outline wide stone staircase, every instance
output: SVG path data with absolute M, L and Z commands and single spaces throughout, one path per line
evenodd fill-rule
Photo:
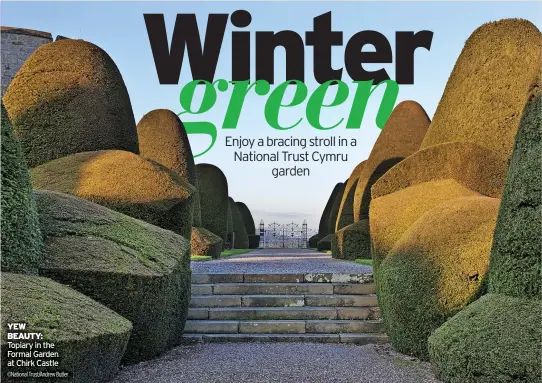
M 375 285 L 371 274 L 334 274 L 330 273 L 278 274 L 192 274 L 192 297 L 184 334 L 185 342 L 245 342 L 249 341 L 306 342 L 326 342 L 362 344 L 387 342 L 375 293 Z

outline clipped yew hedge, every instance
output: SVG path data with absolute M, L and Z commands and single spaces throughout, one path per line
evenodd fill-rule
M 198 186 L 197 174 L 195 168 L 194 159 L 187 134 L 183 124 L 177 115 L 172 111 L 165 109 L 158 109 L 149 112 L 143 116 L 137 125 L 137 131 L 139 143 L 139 152 L 142 157 L 155 161 L 174 171 L 183 179 L 196 188 L 196 195 L 194 198 L 194 204 L 193 225 L 197 227 L 201 226 L 201 215 L 199 197 L 197 192 Z
M 129 152 L 113 150 L 109 151 L 87 152 L 64 157 L 36 167 L 31 170 L 33 188 L 56 191 L 74 195 L 91 201 L 136 218 L 173 231 L 189 240 L 191 234 L 195 188 L 189 184 L 176 173 L 160 164 Z
M 488 274 L 488 294 L 472 304 L 445 323 L 432 334 L 428 342 L 431 362 L 439 377 L 446 382 L 488 382 L 536 382 L 542 375 L 540 346 L 542 342 L 542 330 L 540 323 L 542 316 L 542 301 L 540 295 L 540 284 L 542 269 L 541 249 L 542 207 L 540 179 L 542 171 L 542 100 L 538 83 L 524 111 L 511 160 L 494 235 Z
M 390 341 L 396 349 L 404 353 L 427 359 L 427 339 L 431 333 L 449 318 L 480 296 L 483 292 L 483 281 L 487 272 L 493 233 L 500 203 L 499 199 L 486 197 L 468 197 L 455 199 L 439 205 L 422 216 L 401 238 L 390 253 L 376 269 L 379 303 Z
M 228 185 L 227 180 L 223 172 L 216 166 L 209 164 L 197 164 L 196 169 L 200 199 L 201 211 L 202 227 L 208 230 L 222 238 L 224 245 L 227 241 L 228 231 L 228 210 L 230 206 L 228 198 Z
M 88 201 L 65 194 L 48 191 L 34 191 L 44 240 L 44 259 L 40 269 L 40 274 L 67 285 L 103 304 L 133 322 L 133 331 L 123 361 L 131 363 L 154 358 L 170 348 L 180 343 L 189 304 L 191 278 L 190 263 L 190 244 L 187 239 L 172 232 L 119 213 Z M 46 309 L 42 314 L 46 316 L 50 314 Z M 88 329 L 81 328 L 81 335 Z
M 351 260 L 360 259 L 371 259 L 371 249 L 369 227 L 369 223 L 368 219 L 363 219 L 337 231 L 333 236 L 331 242 L 331 249 L 333 258 Z
M 234 241 L 233 248 L 238 249 L 245 249 L 249 248 L 249 240 L 243 219 L 241 214 L 239 211 L 235 202 L 232 198 L 229 198 L 229 202 L 232 214 L 232 218 L 234 237 Z
M 468 306 L 437 329 L 429 339 L 429 353 L 432 365 L 438 376 L 443 382 L 453 383 L 540 382 L 542 360 L 540 348 L 542 341 L 542 329 L 540 322 L 542 315 L 542 305 L 540 300 L 519 298 L 500 294 L 487 294 Z
M 340 193 L 342 185 L 342 183 L 337 183 L 333 189 L 331 194 L 327 202 L 323 212 L 319 223 L 318 236 L 319 238 L 323 238 L 329 234 L 332 234 L 329 232 L 330 226 L 330 221 L 331 211 L 337 197 Z M 334 233 L 334 227 L 332 231 Z
M 41 371 L 46 372 L 64 371 L 70 373 L 72 377 L 69 381 L 80 383 L 109 382 L 116 374 L 130 337 L 132 326 L 130 322 L 112 310 L 67 286 L 43 277 L 3 272 L 1 280 L 2 310 L 1 324 L 4 333 L 8 323 L 27 323 L 26 332 L 37 332 L 42 333 L 45 341 L 54 343 L 55 349 L 59 354 L 59 366 L 53 368 L 41 367 L 32 367 L 33 372 Z M 14 358 L 7 358 L 7 340 L 2 335 L 2 382 L 21 381 L 7 376 L 8 371 L 28 372 L 28 367 L 15 367 L 7 366 L 7 361 Z
M 7 113 L 2 103 L 1 110 L 1 190 L 1 267 L 3 272 L 37 273 L 41 255 L 42 242 L 35 205 L 32 195 L 32 191 L 28 169 L 20 145 L 13 135 L 12 128 Z
M 223 243 L 222 239 L 208 230 L 202 228 L 192 227 L 191 244 L 191 254 L 193 255 L 210 256 L 215 259 L 219 259 L 223 248 Z
M 239 213 L 240 213 L 246 228 L 247 234 L 251 235 L 256 233 L 256 229 L 253 217 L 248 207 L 242 202 L 237 201 L 236 203 Z
M 364 166 L 360 170 L 359 179 L 355 189 L 353 205 L 354 222 L 368 218 L 371 195 L 371 188 L 376 181 L 398 162 L 417 151 L 420 147 L 429 126 L 430 120 L 422 106 L 414 101 L 403 101 L 394 108 L 376 142 Z
M 3 100 L 14 126 L 14 133 L 21 143 L 29 166 L 33 167 L 61 157 L 81 152 L 111 149 L 127 150 L 134 153 L 138 152 L 137 132 L 131 104 L 127 90 L 119 70 L 107 53 L 95 45 L 82 40 L 66 39 L 42 45 L 25 61 L 10 84 Z
M 542 264 L 541 260 L 542 206 L 542 96 L 536 92 L 525 109 L 523 115 L 508 173 L 497 224 L 495 230 L 490 266 L 489 290 L 493 292 L 524 298 L 541 299 Z

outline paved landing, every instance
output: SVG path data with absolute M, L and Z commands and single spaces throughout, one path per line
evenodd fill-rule
M 268 274 L 289 273 L 326 273 L 349 274 L 357 274 L 372 273 L 372 267 L 354 263 L 354 262 L 332 259 L 330 254 L 323 253 L 308 249 L 259 249 L 248 253 L 217 260 L 202 262 L 193 262 L 191 266 L 193 273 L 264 273 Z
M 124 368 L 113 383 L 145 383 L 149 382 L 162 383 L 188 382 L 193 383 L 261 383 L 266 382 L 295 383 L 438 383 L 431 372 L 429 364 L 395 353 L 386 345 L 376 345 L 356 346 L 340 344 L 282 343 L 234 343 L 210 344 L 180 346 L 160 358 Z

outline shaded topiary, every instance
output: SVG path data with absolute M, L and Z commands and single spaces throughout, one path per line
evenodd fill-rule
M 498 153 L 505 158 L 510 158 L 522 111 L 525 105 L 527 95 L 534 79 L 540 72 L 542 40 L 539 30 L 529 21 L 518 19 L 505 19 L 482 25 L 473 32 L 467 41 L 455 65 L 434 115 L 433 120 L 421 146 L 422 149 L 439 143 L 457 141 L 474 143 Z
M 317 248 L 318 238 L 318 234 L 314 234 L 316 235 L 311 236 L 308 241 L 308 247 L 312 249 L 313 249 Z
M 8 323 L 27 323 L 26 332 L 37 332 L 43 334 L 43 340 L 54 343 L 54 349 L 59 355 L 59 365 L 53 369 L 45 367 L 32 367 L 33 372 L 47 372 L 64 371 L 72 374 L 71 382 L 108 382 L 114 377 L 118 370 L 122 356 L 126 348 L 132 327 L 130 322 L 113 311 L 69 287 L 42 277 L 9 273 L 3 272 L 1 280 L 2 306 L 2 332 L 6 331 Z M 11 371 L 27 372 L 29 367 L 21 368 L 6 366 L 9 359 L 6 355 L 8 350 L 6 337 L 2 335 L 2 382 L 20 381 L 20 379 L 7 377 L 7 373 Z M 34 379 L 39 382 L 44 379 Z
M 1 174 L 1 267 L 3 272 L 37 273 L 41 255 L 42 241 L 34 202 L 31 192 L 31 185 L 27 167 L 19 144 L 13 135 L 7 113 L 2 103 L 1 108 L 1 155 L 2 159 Z
M 125 362 L 137 362 L 155 357 L 180 342 L 189 304 L 191 274 L 189 265 L 190 245 L 186 239 L 174 233 L 121 214 L 94 203 L 61 193 L 46 191 L 35 191 L 35 195 L 44 239 L 44 261 L 40 268 L 41 274 L 73 288 L 103 304 L 133 322 L 133 331 L 124 358 Z
M 202 228 L 192 227 L 191 244 L 191 255 L 210 256 L 215 259 L 219 259 L 223 248 L 223 242 L 221 238 L 212 233 L 208 230 Z
M 524 298 L 541 298 L 542 264 L 541 260 L 542 206 L 542 97 L 539 88 L 526 107 L 523 114 L 512 157 L 494 236 L 494 241 L 491 255 L 489 288 L 491 292 L 499 293 Z
M 497 216 L 500 199 L 485 197 L 468 197 L 455 199 L 441 204 L 426 213 L 403 235 L 389 254 L 377 268 L 379 306 L 380 305 L 390 341 L 398 351 L 427 359 L 427 337 L 448 318 L 454 315 L 483 293 L 482 282 L 487 272 L 493 230 Z
M 335 228 L 335 232 L 342 228 L 351 224 L 354 223 L 353 206 L 354 202 L 354 198 L 356 186 L 358 182 L 359 175 L 364 166 L 367 161 L 363 161 L 357 165 L 352 172 L 349 178 L 346 182 L 341 201 L 338 215 Z
M 350 260 L 354 260 L 359 258 L 364 259 L 371 259 L 370 239 L 369 228 L 369 222 L 366 218 L 357 222 L 347 226 L 337 231 L 333 236 L 331 242 L 331 249 L 333 258 Z
M 255 249 L 259 248 L 260 242 L 260 235 L 253 234 L 249 234 L 248 236 L 249 246 L 250 249 Z
M 331 250 L 331 242 L 334 235 L 335 234 L 330 234 L 326 236 L 318 241 L 316 246 L 318 251 L 327 251 Z
M 429 337 L 428 346 L 431 363 L 439 378 L 445 382 L 454 383 L 539 382 L 542 375 L 541 367 L 542 363 L 540 348 L 542 341 L 542 328 L 540 324 L 542 316 L 542 306 L 539 300 L 524 299 L 497 294 L 489 294 L 482 297 L 448 320 Z
M 243 219 L 248 236 L 249 246 L 250 249 L 255 249 L 259 247 L 260 241 L 260 235 L 256 235 L 256 229 L 252 215 L 250 211 L 246 205 L 242 202 L 236 202 L 239 211 Z
M 100 151 L 80 153 L 61 158 L 31 169 L 32 184 L 35 189 L 46 189 L 74 195 L 175 232 L 189 240 L 191 234 L 193 205 L 195 189 L 174 172 L 155 162 L 126 151 Z
M 200 199 L 201 211 L 202 227 L 221 237 L 225 246 L 227 241 L 228 229 L 228 210 L 229 206 L 228 195 L 228 185 L 227 180 L 223 172 L 216 166 L 209 164 L 197 164 L 196 169 Z
M 155 161 L 174 171 L 183 179 L 196 188 L 196 194 L 194 198 L 194 203 L 193 226 L 197 227 L 201 227 L 201 214 L 199 196 L 197 192 L 198 184 L 193 155 L 185 128 L 178 116 L 170 110 L 162 109 L 158 109 L 147 113 L 143 117 L 137 124 L 137 131 L 139 143 L 139 152 L 142 157 Z
M 102 49 L 86 41 L 68 39 L 42 45 L 26 60 L 11 83 L 4 97 L 4 102 L 14 127 L 14 133 L 21 143 L 29 166 L 33 167 L 61 157 L 81 152 L 108 149 L 119 149 L 138 153 L 138 145 L 136 128 L 129 96 L 121 75 L 113 61 Z
M 328 233 L 331 234 L 335 232 L 336 223 L 338 218 L 339 211 L 343 197 L 344 192 L 346 183 L 340 183 L 340 186 L 335 197 L 335 199 L 331 208 L 329 216 Z
M 318 236 L 319 238 L 323 238 L 329 234 L 331 234 L 329 231 L 330 227 L 329 226 L 331 211 L 337 197 L 340 193 L 342 187 L 342 183 L 337 183 L 333 189 L 331 194 L 327 202 L 323 212 L 319 223 Z M 334 229 L 331 231 L 334 232 Z
M 245 249 L 249 248 L 249 241 L 247 233 L 243 219 L 240 213 L 234 200 L 230 196 L 229 202 L 232 214 L 232 218 L 234 235 L 234 244 L 233 248 L 238 249 Z
M 242 202 L 236 202 L 237 207 L 241 215 L 246 228 L 247 234 L 255 234 L 256 230 L 254 220 L 250 211 L 246 205 Z
M 368 218 L 371 195 L 371 187 L 383 174 L 397 163 L 418 150 L 430 123 L 429 118 L 421 105 L 414 101 L 403 101 L 394 108 L 376 142 L 366 163 L 360 171 L 359 180 L 356 186 L 353 206 L 354 222 Z
M 233 232 L 233 221 L 231 205 L 230 206 L 228 201 L 227 221 L 227 231 L 228 235 L 232 234 Z

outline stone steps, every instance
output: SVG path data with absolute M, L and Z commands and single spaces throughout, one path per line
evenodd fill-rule
M 375 293 L 376 289 L 371 274 L 362 274 L 305 273 L 303 274 L 192 274 L 192 297 L 184 334 L 185 341 L 222 342 L 262 342 L 266 341 L 287 342 L 334 342 L 363 344 L 370 343 L 381 343 L 387 341 Z
M 380 319 L 380 313 L 378 309 L 373 307 L 315 307 L 305 306 L 303 307 L 226 307 L 204 308 L 190 308 L 188 314 L 188 319 L 201 320 L 307 320 L 321 320 L 325 319 L 330 320 L 371 320 Z
M 361 345 L 368 344 L 379 344 L 388 342 L 387 336 L 383 334 L 328 334 L 194 334 L 186 333 L 184 336 L 184 342 L 206 342 L 210 343 L 219 342 L 303 342 L 326 343 L 348 343 Z
M 251 321 L 217 320 L 187 320 L 185 328 L 186 333 L 203 334 L 286 334 L 328 334 L 351 333 L 378 333 L 382 332 L 382 322 L 378 320 L 260 320 Z
M 190 307 L 205 307 L 209 308 L 222 307 L 301 307 L 305 306 L 320 307 L 330 306 L 357 307 L 371 307 L 378 306 L 376 295 L 372 294 L 362 295 L 284 295 L 268 295 L 263 294 L 259 295 L 192 295 Z
M 351 295 L 376 294 L 376 288 L 374 283 L 361 284 L 349 283 L 250 283 L 230 283 L 208 284 L 199 284 L 193 285 L 193 294 L 197 296 L 202 295 L 330 295 L 334 294 Z

